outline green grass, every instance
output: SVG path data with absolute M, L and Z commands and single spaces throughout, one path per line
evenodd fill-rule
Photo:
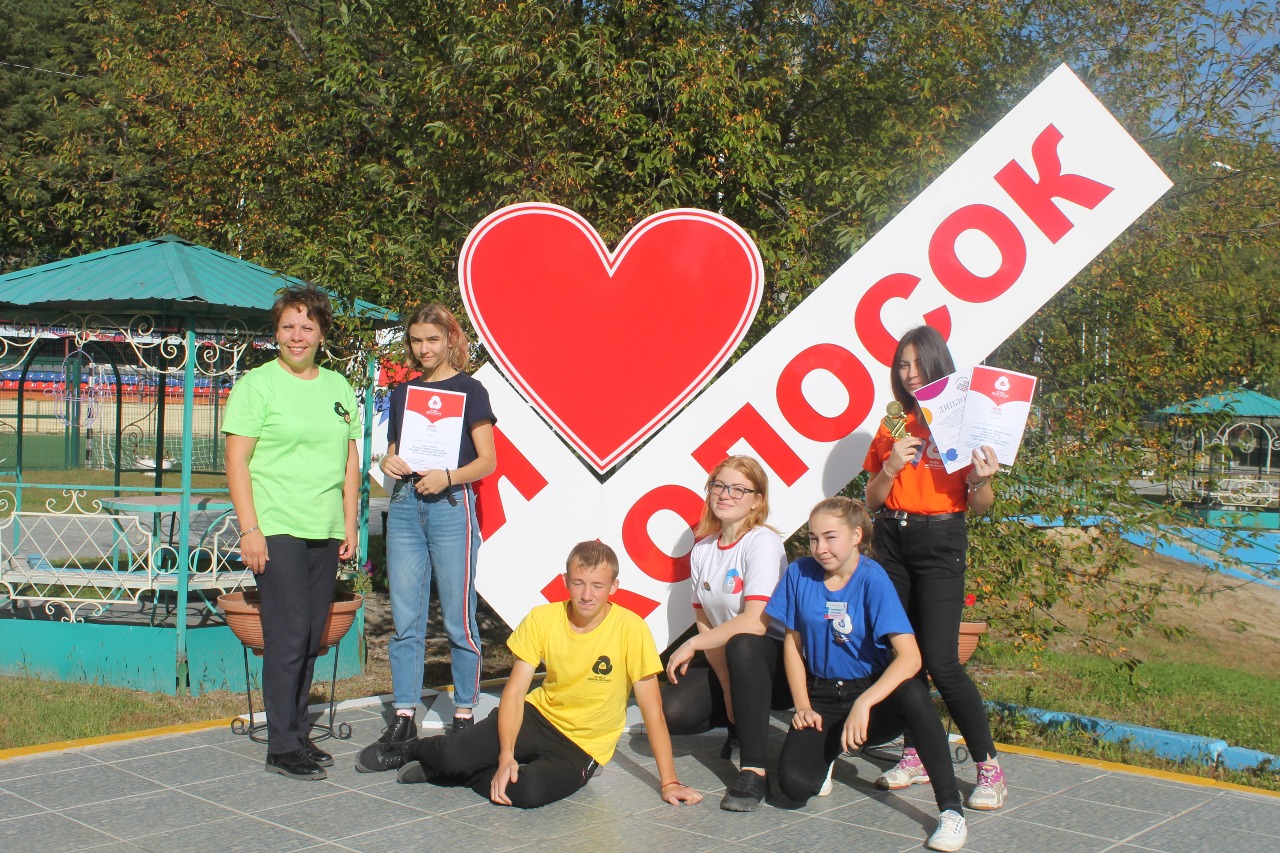
M 0 677 L 0 750 L 52 742 L 57 742 L 230 717 L 245 711 L 244 695 L 221 691 L 198 697 L 181 697 L 87 684 L 64 683 L 17 677 Z
M 981 666 L 982 693 L 986 699 L 1045 709 L 1077 713 L 1225 740 L 1230 744 L 1280 755 L 1280 728 L 1275 727 L 1273 715 L 1260 710 L 1280 708 L 1280 678 L 1264 677 L 1210 664 L 1168 661 L 1130 664 L 1080 653 L 1048 652 L 1033 655 L 996 642 L 985 642 L 973 661 Z

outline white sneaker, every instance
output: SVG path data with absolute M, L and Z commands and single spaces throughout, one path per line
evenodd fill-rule
M 833 788 L 833 782 L 832 777 L 835 761 L 829 767 L 825 779 L 816 795 L 820 797 L 825 797 L 831 795 Z
M 967 800 L 968 807 L 977 810 L 995 810 L 1001 807 L 1007 795 L 1007 787 L 1003 772 L 999 765 L 993 762 L 986 762 L 978 765 L 977 785 Z
M 937 828 L 926 843 L 926 847 L 931 850 L 948 852 L 961 850 L 967 839 L 967 827 L 965 819 L 961 814 L 953 810 L 948 810 L 941 813 Z
M 895 766 L 886 771 L 875 780 L 875 785 L 880 788 L 890 790 L 898 790 L 907 788 L 917 784 L 925 784 L 930 782 L 930 778 L 915 750 L 911 749 L 904 751 L 902 758 Z

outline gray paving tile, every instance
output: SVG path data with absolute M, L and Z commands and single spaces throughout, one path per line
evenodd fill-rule
M 802 820 L 746 840 L 741 843 L 777 853 L 811 853 L 815 851 L 839 851 L 843 853 L 897 853 L 904 850 L 919 848 L 926 836 L 923 830 L 917 829 L 913 833 L 903 834 L 830 820 L 823 817 L 807 817 Z
M 1028 804 L 1007 806 L 999 812 L 1008 818 L 1032 824 L 1062 829 L 1119 841 L 1148 830 L 1168 820 L 1169 815 L 1077 799 L 1064 795 L 1043 798 Z
M 194 826 L 235 816 L 232 811 L 174 790 L 163 790 L 158 792 L 63 810 L 63 815 L 121 839 L 129 839 L 166 831 L 176 826 Z
M 1179 814 L 1218 796 L 1210 789 L 1168 783 L 1148 777 L 1135 777 L 1131 775 L 1109 773 L 1105 776 L 1070 788 L 1069 795 L 1078 799 L 1169 815 Z
M 1219 823 L 1205 823 L 1198 814 L 1194 813 L 1172 819 L 1163 824 L 1137 836 L 1127 839 L 1129 845 L 1149 850 L 1157 850 L 1166 853 L 1201 853 L 1205 851 L 1228 851 L 1232 853 L 1275 853 L 1279 846 L 1275 834 L 1267 835 L 1234 829 Z
M 6 792 L 0 792 L 0 820 L 15 818 L 47 811 L 43 806 L 33 802 Z
M 273 809 L 255 811 L 255 817 L 329 841 L 334 841 L 422 818 L 422 812 L 395 802 L 369 797 L 358 791 L 341 791 L 326 796 L 309 799 Z
M 449 813 L 459 809 L 469 808 L 484 801 L 468 787 L 448 787 L 426 784 L 400 784 L 395 781 L 395 773 L 378 774 L 380 783 L 358 789 L 362 794 L 406 806 L 424 815 L 433 815 Z
M 70 769 L 99 765 L 96 759 L 77 749 L 59 752 L 38 754 L 0 761 L 0 785 L 5 781 L 29 776 L 47 774 Z
M 111 766 L 166 785 L 177 786 L 240 774 L 260 766 L 263 759 L 254 759 L 209 746 L 199 746 L 191 748 L 115 762 Z
M 190 734 L 174 734 L 161 736 L 139 738 L 132 740 L 117 742 L 84 748 L 84 754 L 96 760 L 109 763 L 129 759 L 161 754 L 189 748 L 202 744 Z
M 1107 771 L 1084 765 L 1043 758 L 1010 754 L 1000 755 L 1000 762 L 1007 775 L 1011 796 L 1024 789 L 1049 793 L 1058 792 L 1107 776 Z M 972 788 L 975 773 L 971 770 L 957 770 L 957 775 L 967 786 L 963 791 L 967 794 Z
M 98 845 L 116 842 L 116 838 L 56 814 L 40 814 L 0 821 L 0 850 L 11 851 L 28 851 L 37 850 L 41 853 L 62 853 L 66 851 L 77 851 Z
M 617 762 L 612 762 L 582 788 L 569 797 L 570 801 L 594 807 L 606 808 L 618 815 L 633 814 L 647 810 L 660 803 L 660 797 L 655 789 L 654 776 L 648 767 L 635 772 L 630 772 Z M 704 796 L 710 796 L 703 790 Z
M 913 837 L 925 837 L 937 827 L 938 811 L 935 803 L 919 803 L 889 795 L 875 798 L 868 798 L 822 813 L 822 817 L 828 820 Z
M 362 853 L 403 853 L 407 851 L 440 851 L 461 849 L 491 853 L 513 849 L 525 845 L 524 841 L 515 842 L 510 837 L 456 821 L 446 816 L 432 816 L 388 829 L 344 839 L 341 846 Z
M 662 803 L 640 813 L 638 817 L 651 823 L 689 832 L 694 832 L 724 842 L 738 842 L 752 837 L 770 833 L 784 826 L 807 819 L 807 815 L 778 809 L 765 804 L 759 811 L 744 813 L 729 813 L 719 809 L 720 795 L 706 796 L 701 804 L 677 807 Z
M 449 812 L 449 818 L 475 827 L 502 834 L 519 843 L 543 840 L 563 835 L 586 834 L 598 825 L 616 820 L 617 816 L 608 810 L 568 800 L 561 800 L 536 809 L 522 809 L 502 807 L 476 797 L 472 806 Z
M 1280 798 L 1269 798 L 1265 796 L 1230 792 L 1224 792 L 1219 796 L 1190 812 L 1188 816 L 1197 818 L 1207 824 L 1222 825 L 1233 829 L 1280 838 Z M 1280 840 L 1275 847 L 1280 850 Z
M 196 832 L 180 827 L 163 833 L 132 839 L 133 843 L 152 853 L 172 853 L 177 850 L 187 853 L 289 853 L 322 843 L 322 839 L 292 831 L 284 827 L 245 816 L 239 816 L 225 820 L 201 825 Z
M 178 790 L 239 812 L 249 813 L 299 802 L 312 798 L 339 792 L 343 789 L 326 781 L 303 781 L 291 780 L 274 773 L 269 774 L 260 770 L 252 770 L 243 774 L 182 786 Z
M 57 810 L 159 790 L 159 785 L 113 766 L 98 763 L 84 768 L 15 779 L 4 783 L 5 790 L 41 804 L 53 810 Z
M 585 830 L 556 836 L 542 841 L 543 849 L 554 850 L 558 853 L 598 853 L 603 850 L 612 853 L 698 853 L 723 845 L 723 840 L 691 832 L 654 824 L 639 816 L 598 824 Z M 705 803 L 696 806 L 679 808 L 699 809 L 707 807 Z
M 1099 853 L 1110 850 L 1116 844 L 1113 840 L 1016 820 L 1010 815 L 1004 815 L 997 812 L 982 821 L 969 821 L 969 839 L 964 849 L 968 853 L 1063 853 Z M 966 820 L 974 813 L 966 811 Z

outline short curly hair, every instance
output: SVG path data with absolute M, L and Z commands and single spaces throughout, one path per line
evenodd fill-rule
M 277 297 L 271 309 L 272 328 L 277 329 L 284 312 L 290 308 L 296 308 L 302 311 L 313 321 L 319 325 L 322 337 L 328 339 L 333 326 L 334 316 L 332 305 L 329 296 L 313 285 L 299 285 L 286 286 L 277 292 Z

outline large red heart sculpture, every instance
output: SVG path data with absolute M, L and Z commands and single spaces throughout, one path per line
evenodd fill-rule
M 757 248 L 743 230 L 724 217 L 702 210 L 674 209 L 645 218 L 610 252 L 592 226 L 575 212 L 552 204 L 530 203 L 506 207 L 485 218 L 469 235 L 461 252 L 459 278 L 466 310 L 493 359 L 518 389 L 601 474 L 662 426 L 729 358 L 748 329 L 763 293 L 763 264 Z

